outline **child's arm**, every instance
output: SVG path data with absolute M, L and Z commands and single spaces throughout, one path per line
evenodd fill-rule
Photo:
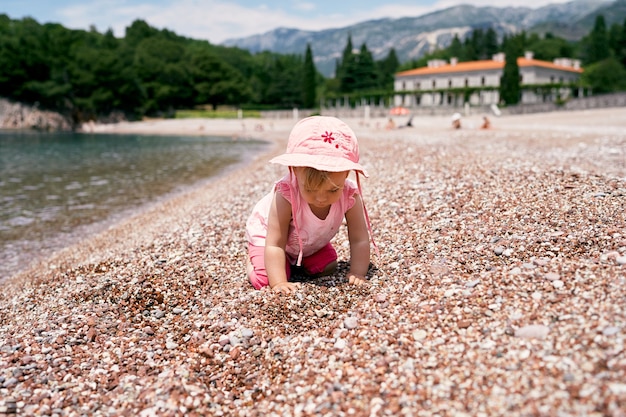
M 274 291 L 288 293 L 294 291 L 299 284 L 288 282 L 285 268 L 286 260 L 285 248 L 287 243 L 289 226 L 292 214 L 291 209 L 291 205 L 280 193 L 275 193 L 271 206 L 268 219 L 268 229 L 266 239 L 264 255 L 269 284 Z
M 365 283 L 370 261 L 370 242 L 368 230 L 363 208 L 363 204 L 359 195 L 355 195 L 355 203 L 351 209 L 347 211 L 345 216 L 347 221 L 349 244 L 350 242 L 350 269 L 347 276 L 350 283 L 359 285 Z

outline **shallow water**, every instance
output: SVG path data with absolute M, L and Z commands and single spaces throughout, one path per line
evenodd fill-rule
M 0 131 L 0 281 L 25 267 L 31 260 L 47 256 L 84 235 L 113 222 L 147 205 L 220 174 L 229 168 L 246 161 L 264 149 L 267 143 L 260 141 L 235 141 L 227 137 L 201 137 L 59 133 Z

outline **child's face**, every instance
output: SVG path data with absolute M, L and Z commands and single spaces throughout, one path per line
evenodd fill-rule
M 295 169 L 295 173 L 297 177 L 299 189 L 301 194 L 309 205 L 321 208 L 328 207 L 340 199 L 345 183 L 347 177 L 350 172 L 332 172 L 328 173 L 328 179 L 321 184 L 317 189 L 310 189 L 303 184 L 305 184 L 303 171 L 299 169 Z

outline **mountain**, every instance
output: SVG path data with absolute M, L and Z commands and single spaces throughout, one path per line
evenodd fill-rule
M 567 3 L 551 4 L 535 9 L 524 7 L 479 7 L 467 5 L 460 5 L 416 17 L 388 18 L 367 21 L 346 27 L 319 31 L 305 31 L 292 28 L 279 28 L 262 34 L 224 41 L 221 45 L 238 47 L 254 53 L 266 50 L 282 54 L 304 54 L 307 43 L 310 43 L 318 70 L 326 76 L 331 76 L 346 44 L 348 36 L 351 35 L 354 47 L 359 48 L 364 42 L 377 60 L 384 58 L 393 46 L 401 63 L 416 59 L 437 48 L 446 48 L 456 34 L 462 39 L 474 29 L 491 27 L 500 35 L 522 31 L 544 33 L 550 30 L 554 35 L 576 41 L 591 31 L 598 12 L 604 14 L 608 26 L 614 19 L 621 24 L 626 16 L 626 0 L 575 0 Z

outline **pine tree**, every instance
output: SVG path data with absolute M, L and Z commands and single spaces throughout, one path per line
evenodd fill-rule
M 594 26 L 589 36 L 586 57 L 587 55 L 587 63 L 593 63 L 601 61 L 609 57 L 610 55 L 610 50 L 608 42 L 608 35 L 605 20 L 603 15 L 597 15 Z
M 307 44 L 305 56 L 303 75 L 303 85 L 302 89 L 303 93 L 303 107 L 309 109 L 314 108 L 316 104 L 316 69 L 310 44 Z
M 372 55 L 365 43 L 363 43 L 357 58 L 355 72 L 355 91 L 363 91 L 375 89 L 377 85 L 377 76 L 376 65 Z
M 521 40 L 518 36 L 507 40 L 505 52 L 505 64 L 500 85 L 500 96 L 502 101 L 507 105 L 513 105 L 519 103 L 520 99 L 520 74 L 519 67 L 517 63 L 517 59 L 521 54 Z
M 626 17 L 622 26 L 621 34 L 618 40 L 617 44 L 616 53 L 616 57 L 621 63 L 626 68 Z
M 494 29 L 490 27 L 487 31 L 485 35 L 484 42 L 484 50 L 486 59 L 491 59 L 492 56 L 498 52 L 499 48 L 497 34 Z
M 391 48 L 386 58 L 382 60 L 377 62 L 378 70 L 378 84 L 379 88 L 389 90 L 393 89 L 394 78 L 397 71 L 400 65 L 395 49 Z
M 348 35 L 347 43 L 342 55 L 342 60 L 338 68 L 337 75 L 340 87 L 340 92 L 345 93 L 350 93 L 355 91 L 357 66 L 357 58 L 353 51 L 353 47 L 351 35 Z

